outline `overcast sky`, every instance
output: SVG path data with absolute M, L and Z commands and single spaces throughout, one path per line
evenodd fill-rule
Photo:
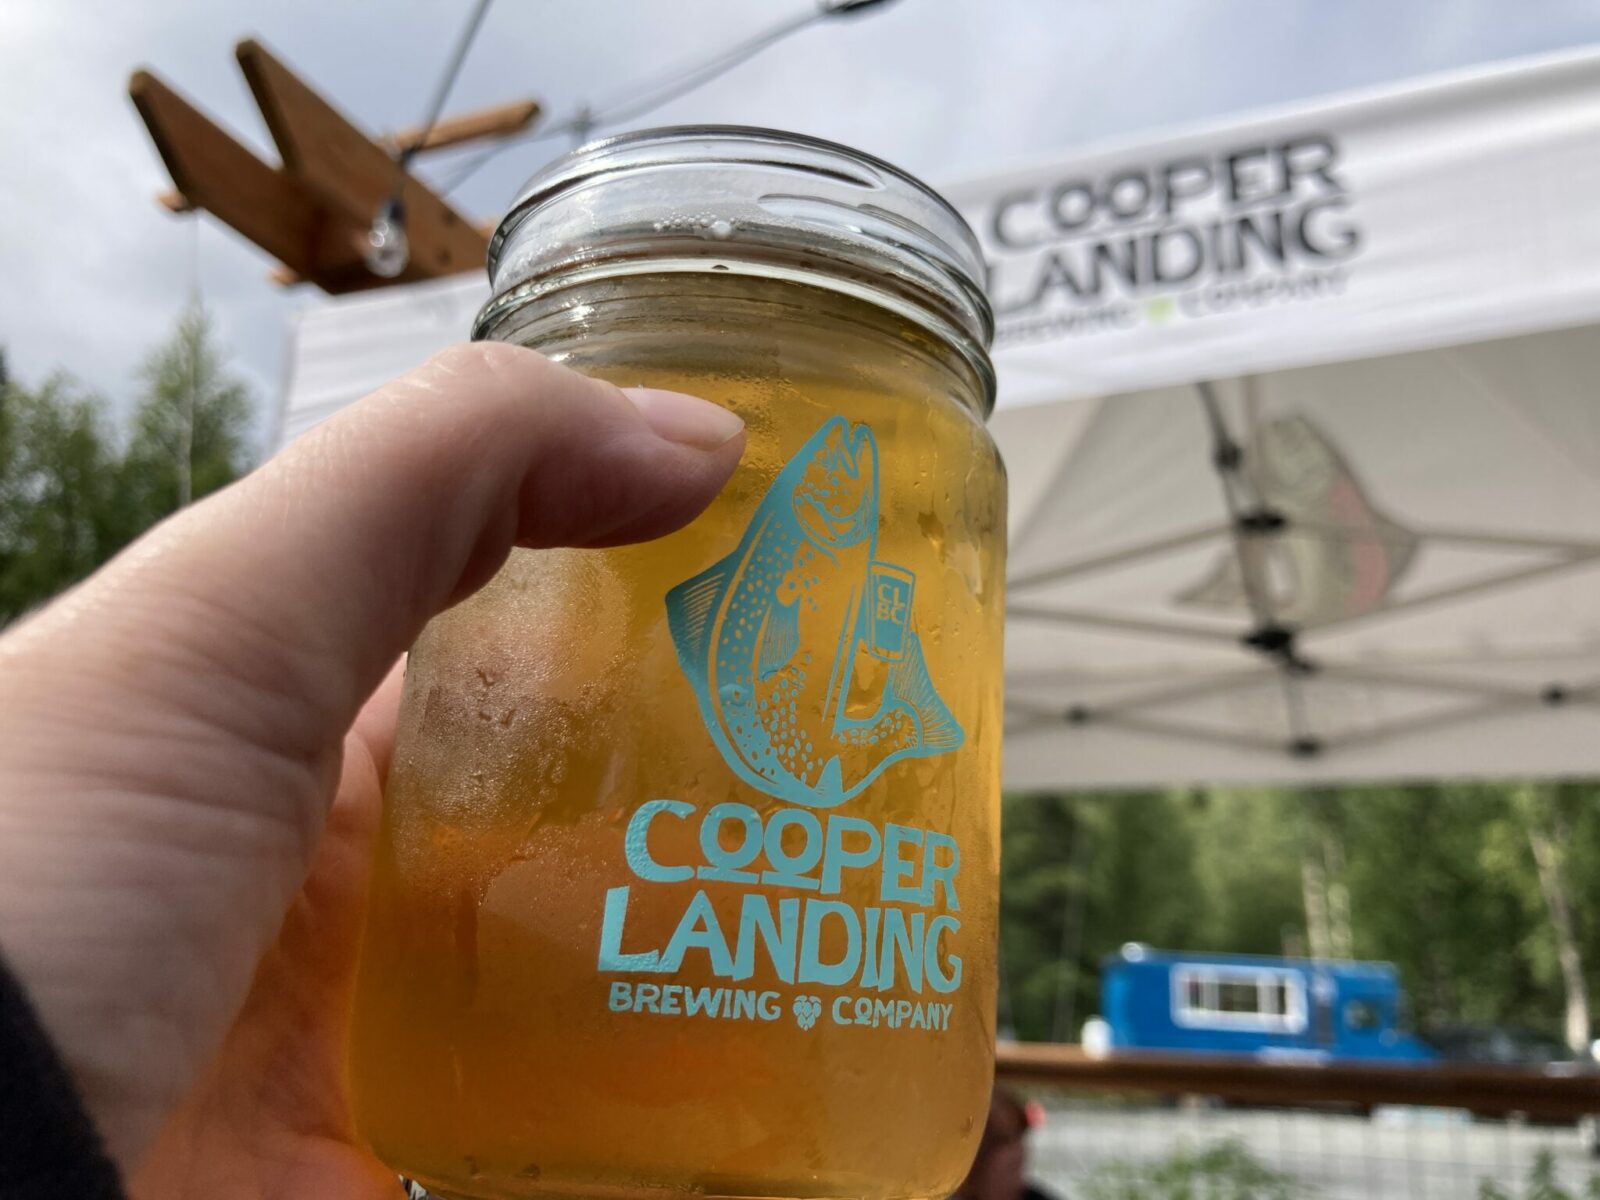
M 0 0 L 0 345 L 26 382 L 63 367 L 123 405 L 134 389 L 138 362 L 168 331 L 196 276 L 240 371 L 270 405 L 278 397 L 288 314 L 321 294 L 271 285 L 268 259 L 210 218 L 173 218 L 152 201 L 170 183 L 125 94 L 129 72 L 147 65 L 269 158 L 271 145 L 231 54 L 236 39 L 256 34 L 366 129 L 381 131 L 418 122 L 471 0 Z M 937 183 L 1137 132 L 1467 65 L 1600 41 L 1600 4 L 1587 0 L 900 0 L 866 16 L 817 24 L 636 125 L 713 121 L 785 127 L 855 144 Z M 495 0 L 450 102 L 452 110 L 534 95 L 556 116 L 716 50 L 808 8 L 809 0 Z M 493 217 L 552 148 L 544 141 L 505 154 L 452 197 L 472 217 Z

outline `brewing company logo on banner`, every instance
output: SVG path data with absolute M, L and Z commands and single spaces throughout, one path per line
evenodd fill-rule
M 1340 294 L 1347 286 L 1364 241 L 1355 198 L 1342 174 L 1340 141 L 1326 132 L 1307 134 L 1117 167 L 1101 173 L 1083 172 L 1005 192 L 968 215 L 982 240 L 990 267 L 989 291 L 996 310 L 998 345 L 1152 325 Z

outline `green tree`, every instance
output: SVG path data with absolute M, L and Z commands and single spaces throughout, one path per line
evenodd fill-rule
M 1054 794 L 1006 795 L 1003 806 L 1000 952 L 1002 975 L 1000 1020 L 1025 1040 L 1047 1040 L 1052 1036 L 1057 992 L 1062 986 L 1073 987 L 1083 964 L 1077 955 L 1062 955 L 1062 941 L 1069 941 L 1072 905 L 1083 903 L 1089 889 L 1083 857 L 1090 834 L 1085 817 L 1086 798 Z
M 1576 1054 L 1584 1053 L 1589 1045 L 1591 1027 L 1589 989 L 1585 975 L 1579 919 L 1572 902 L 1571 869 L 1568 853 L 1571 837 L 1570 797 L 1554 787 L 1528 784 L 1513 791 L 1512 804 L 1523 824 L 1536 867 L 1549 930 L 1563 982 L 1565 1005 L 1564 1035 L 1569 1049 Z
M 1294 793 L 1280 790 L 1213 788 L 1195 793 L 1190 813 L 1195 824 L 1195 871 L 1201 885 L 1196 896 L 1199 937 L 1193 949 L 1264 954 L 1305 953 L 1306 945 L 1301 866 L 1306 840 L 1306 817 Z
M 134 413 L 125 453 L 121 453 L 104 419 L 105 403 L 60 373 L 33 391 L 10 379 L 0 355 L 0 627 L 89 574 L 140 533 L 181 506 L 232 481 L 249 465 L 248 428 L 253 403 L 247 388 L 230 375 L 204 309 L 192 304 L 182 315 L 171 339 L 151 355 L 142 372 L 144 386 Z
M 210 315 L 201 305 L 192 304 L 182 312 L 172 337 L 152 354 L 141 371 L 144 387 L 138 400 L 123 469 L 123 489 L 132 536 L 172 512 L 236 479 L 249 465 L 248 430 L 253 404 L 248 387 L 228 371 L 224 353 L 217 343 Z
M 1187 949 L 1200 937 L 1198 891 L 1189 795 L 1180 794 L 1064 795 L 1044 793 L 1007 796 L 1004 809 L 1001 950 L 1004 971 L 1002 1016 L 1026 1040 L 1073 1040 L 1085 1018 L 1099 1011 L 1098 966 L 1101 959 L 1132 939 Z
M 1423 1025 L 1501 1022 L 1532 1001 L 1527 974 L 1515 968 L 1515 949 L 1527 920 L 1517 892 L 1483 867 L 1482 850 L 1488 829 L 1505 814 L 1506 788 L 1497 785 L 1417 784 L 1343 789 L 1341 804 L 1355 956 L 1395 962 Z
M 1098 1010 L 1098 961 L 1129 940 L 1180 950 L 1304 954 L 1312 951 L 1394 962 L 1423 1026 L 1515 1024 L 1581 1041 L 1586 1025 L 1576 997 L 1600 987 L 1600 955 L 1581 953 L 1600 933 L 1600 791 L 1594 783 L 1570 782 L 1532 789 L 1504 784 L 1405 784 L 1305 790 L 1211 788 L 1187 792 L 1102 795 L 1033 794 L 1006 797 L 1002 869 L 1003 1019 L 1024 1039 L 1074 1038 L 1084 1017 Z
M 9 381 L 0 394 L 0 626 L 7 624 L 91 572 L 115 550 L 114 513 L 115 458 L 101 418 L 103 403 L 62 376 L 56 376 L 34 391 Z
M 1300 795 L 1305 821 L 1305 834 L 1302 847 L 1301 876 L 1306 932 L 1311 957 L 1347 959 L 1353 956 L 1353 935 L 1345 864 L 1344 793 L 1338 788 L 1316 787 L 1301 790 Z
M 1539 998 L 1529 1023 L 1560 1028 L 1569 1049 L 1581 1054 L 1588 1046 L 1590 1033 L 1589 997 L 1594 988 L 1592 956 L 1582 952 L 1593 936 L 1597 863 L 1595 850 L 1586 839 L 1596 836 L 1592 784 L 1527 784 L 1509 787 L 1498 818 L 1487 827 L 1479 858 L 1484 870 L 1520 902 L 1522 919 L 1519 940 L 1512 947 L 1515 966 Z M 1557 1022 L 1550 1014 L 1564 1011 L 1564 1020 Z

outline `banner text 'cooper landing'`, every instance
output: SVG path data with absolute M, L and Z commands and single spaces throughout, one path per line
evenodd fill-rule
M 1072 177 L 1051 186 L 1018 189 L 999 198 L 982 220 L 991 249 L 990 289 L 998 316 L 1010 316 L 1041 309 L 1052 301 L 1075 303 L 1103 299 L 1108 290 L 1131 297 L 1176 290 L 1205 280 L 1244 276 L 1256 270 L 1279 271 L 1332 266 L 1353 256 L 1361 246 L 1360 230 L 1348 217 L 1352 197 L 1340 170 L 1340 149 L 1332 135 L 1316 133 L 1271 143 L 1117 169 L 1097 178 Z

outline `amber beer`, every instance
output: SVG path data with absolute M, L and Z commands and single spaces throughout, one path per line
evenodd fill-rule
M 701 394 L 743 415 L 749 444 L 736 476 L 698 520 L 662 540 L 613 550 L 517 552 L 487 588 L 430 625 L 411 657 L 358 983 L 351 1071 L 357 1126 L 382 1159 L 442 1196 L 934 1197 L 949 1194 L 968 1168 L 987 1111 L 994 1031 L 1004 498 L 1002 471 L 983 425 L 990 387 L 982 354 L 907 304 L 739 258 L 739 247 L 721 245 L 701 270 L 684 269 L 682 245 L 662 251 L 668 269 L 581 276 L 480 319 L 480 333 L 528 344 L 595 376 Z M 763 134 L 689 130 L 708 158 Z

